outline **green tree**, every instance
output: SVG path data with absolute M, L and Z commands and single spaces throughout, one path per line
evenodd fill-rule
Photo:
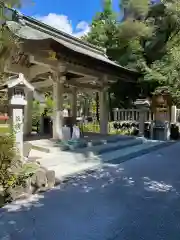
M 14 39 L 11 38 L 10 35 L 7 30 L 2 23 L 10 18 L 11 18 L 12 14 L 12 9 L 10 8 L 20 8 L 22 3 L 25 1 L 21 0 L 1 0 L 0 3 L 0 19 L 1 23 L 0 32 L 0 44 L 1 50 L 6 47 L 10 46 L 15 43 Z
M 87 34 L 87 35 L 82 38 L 86 41 L 87 41 L 104 49 L 108 49 L 117 46 L 117 39 L 115 38 L 117 30 L 118 25 L 117 22 L 117 14 L 113 11 L 112 6 L 112 0 L 104 0 L 103 3 L 103 11 L 98 13 L 97 13 L 92 22 L 91 27 L 91 32 Z M 99 97 L 97 92 L 95 97 L 96 103 L 96 113 L 97 119 L 99 122 Z M 110 109 L 112 109 L 111 102 L 111 94 L 109 90 L 109 101 Z
M 153 16 L 156 26 L 153 36 L 148 43 L 144 49 L 145 55 L 146 53 L 147 66 L 144 72 L 144 82 L 149 83 L 155 82 L 157 86 L 155 90 L 156 92 L 161 90 L 168 89 L 173 98 L 174 103 L 178 105 L 180 101 L 179 99 L 180 95 L 179 91 L 180 87 L 180 79 L 179 81 L 180 71 L 179 65 L 180 49 L 179 45 L 180 37 L 180 6 L 177 0 L 172 1 L 165 1 L 164 4 L 161 4 L 153 8 L 149 14 L 149 19 Z
M 141 72 L 142 76 L 139 80 L 138 84 L 131 86 L 131 84 L 120 81 L 111 86 L 111 93 L 113 97 L 113 101 L 116 106 L 126 105 L 127 106 L 132 103 L 133 100 L 139 96 L 151 96 L 152 93 L 161 89 L 168 88 L 176 102 L 179 95 L 179 58 L 180 24 L 180 5 L 178 0 L 167 0 L 155 5 L 150 5 L 148 0 L 123 0 L 121 3 L 121 11 L 124 14 L 122 22 L 119 22 L 117 18 L 112 19 L 113 13 L 108 15 L 103 12 L 98 14 L 101 16 L 106 16 L 106 21 L 102 22 L 96 18 L 93 21 L 92 28 L 87 38 L 87 40 L 93 43 L 106 48 L 107 55 L 120 64 L 126 67 L 134 69 Z M 110 36 L 107 30 L 108 28 L 111 33 L 114 32 Z M 105 22 L 113 24 L 109 29 L 109 25 Z
M 103 3 L 103 8 L 102 12 L 99 12 L 97 13 L 92 21 L 91 26 L 91 31 L 87 35 L 83 37 L 84 40 L 89 42 L 93 44 L 106 49 L 116 44 L 116 40 L 114 37 L 116 33 L 117 29 L 117 16 L 114 12 L 112 8 L 112 0 L 104 0 Z
M 134 21 L 131 13 L 131 17 L 125 20 L 121 23 L 119 20 L 120 16 L 113 11 L 112 6 L 112 1 L 108 0 L 103 1 L 103 10 L 101 13 L 97 13 L 94 19 L 93 19 L 90 32 L 84 39 L 89 42 L 97 45 L 106 49 L 106 53 L 108 57 L 118 62 L 122 65 L 131 68 L 135 68 L 144 62 L 143 49 L 140 43 L 139 39 L 142 37 L 149 37 L 152 33 L 152 27 L 141 21 Z M 132 102 L 137 96 L 139 89 L 140 89 L 138 85 L 130 86 L 133 84 L 119 81 L 112 85 L 109 92 L 109 96 L 110 108 L 114 106 L 122 106 L 123 107 L 131 104 Z M 126 3 L 125 1 L 121 3 L 121 8 L 123 11 L 123 3 L 125 10 L 129 5 L 129 12 L 134 10 L 136 10 L 136 14 L 141 12 L 141 16 L 145 16 L 147 14 L 147 10 L 148 6 L 147 1 L 144 0 L 143 9 L 140 4 Z M 134 89 L 131 93 L 130 89 Z M 137 6 L 139 6 L 139 12 Z
M 11 19 L 12 13 L 12 9 L 10 8 L 20 8 L 22 3 L 26 2 L 24 1 L 26 0 L 0 0 L 0 23 L 1 21 L 0 28 L 0 84 L 2 84 L 8 76 L 8 74 L 6 73 L 4 73 L 4 64 L 11 50 L 14 46 L 18 46 L 18 40 L 12 37 L 7 28 L 3 24 L 6 20 Z M 5 101 L 3 100 L 7 98 L 6 97 L 3 92 L 0 95 L 0 102 Z
M 3 23 L 7 20 L 10 19 L 12 14 L 11 15 L 12 10 L 11 9 L 12 7 L 17 8 L 19 8 L 21 5 L 21 1 L 19 0 L 2 0 L 4 1 L 0 1 L 0 23 L 1 21 L 0 28 L 0 82 L 1 82 L 6 78 L 6 74 L 4 74 L 4 62 L 6 59 L 13 46 L 14 46 L 17 44 L 17 40 L 12 38 L 12 37 L 8 30 L 4 25 Z

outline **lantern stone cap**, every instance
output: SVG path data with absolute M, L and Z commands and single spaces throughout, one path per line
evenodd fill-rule
M 26 90 L 33 91 L 34 91 L 34 86 L 33 88 L 32 84 L 29 83 L 24 76 L 25 75 L 21 73 L 20 72 L 18 77 L 16 76 L 10 77 L 8 81 L 7 81 L 5 85 L 6 85 L 7 88 L 12 88 L 18 85 L 23 85 L 28 89 Z
M 138 107 L 149 107 L 150 105 L 150 104 L 149 100 L 145 99 L 138 99 L 133 103 Z

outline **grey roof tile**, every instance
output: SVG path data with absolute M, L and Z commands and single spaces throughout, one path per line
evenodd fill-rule
M 23 39 L 42 40 L 47 39 L 51 39 L 72 50 L 79 53 L 90 57 L 115 67 L 128 73 L 137 74 L 137 72 L 126 68 L 121 66 L 118 64 L 112 61 L 105 55 L 105 51 L 91 44 L 85 42 L 77 38 L 56 29 L 37 20 L 23 15 L 19 15 L 19 20 L 17 16 L 17 21 L 6 21 L 6 24 L 10 30 L 11 31 L 19 37 Z

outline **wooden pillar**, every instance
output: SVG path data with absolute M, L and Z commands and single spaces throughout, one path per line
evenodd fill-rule
M 76 123 L 77 111 L 77 91 L 76 87 L 72 87 L 71 102 L 71 113 L 73 118 L 73 122 Z
M 24 135 L 28 135 L 31 134 L 32 130 L 32 121 L 33 105 L 33 92 L 31 91 L 27 91 L 25 94 L 26 102 L 27 100 L 27 105 L 25 106 L 24 113 Z
M 108 112 L 107 96 L 107 91 L 106 89 L 102 89 L 104 90 L 100 91 L 99 95 L 100 111 L 100 133 L 103 134 L 108 134 L 108 114 L 109 110 Z

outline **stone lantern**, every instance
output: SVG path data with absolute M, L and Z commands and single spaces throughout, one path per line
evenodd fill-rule
M 26 99 L 25 98 L 25 91 L 34 91 L 34 87 L 25 79 L 24 75 L 20 73 L 19 76 L 13 77 L 9 79 L 6 83 L 6 87 L 8 88 L 8 92 L 9 110 L 10 126 L 13 131 L 15 135 L 15 140 L 17 149 L 20 156 L 21 160 L 23 160 L 23 128 L 24 116 L 23 111 L 24 113 L 24 107 L 27 103 Z
M 149 100 L 145 99 L 137 99 L 134 104 L 135 104 L 135 105 L 139 110 L 139 136 L 144 136 L 144 127 L 145 119 L 145 115 L 149 109 L 150 105 L 150 104 Z
M 169 93 L 159 93 L 155 95 L 154 95 L 152 99 L 152 109 L 154 116 L 154 120 L 151 125 L 151 138 L 157 140 L 163 140 L 165 141 L 170 139 L 170 129 L 171 113 L 172 99 Z

